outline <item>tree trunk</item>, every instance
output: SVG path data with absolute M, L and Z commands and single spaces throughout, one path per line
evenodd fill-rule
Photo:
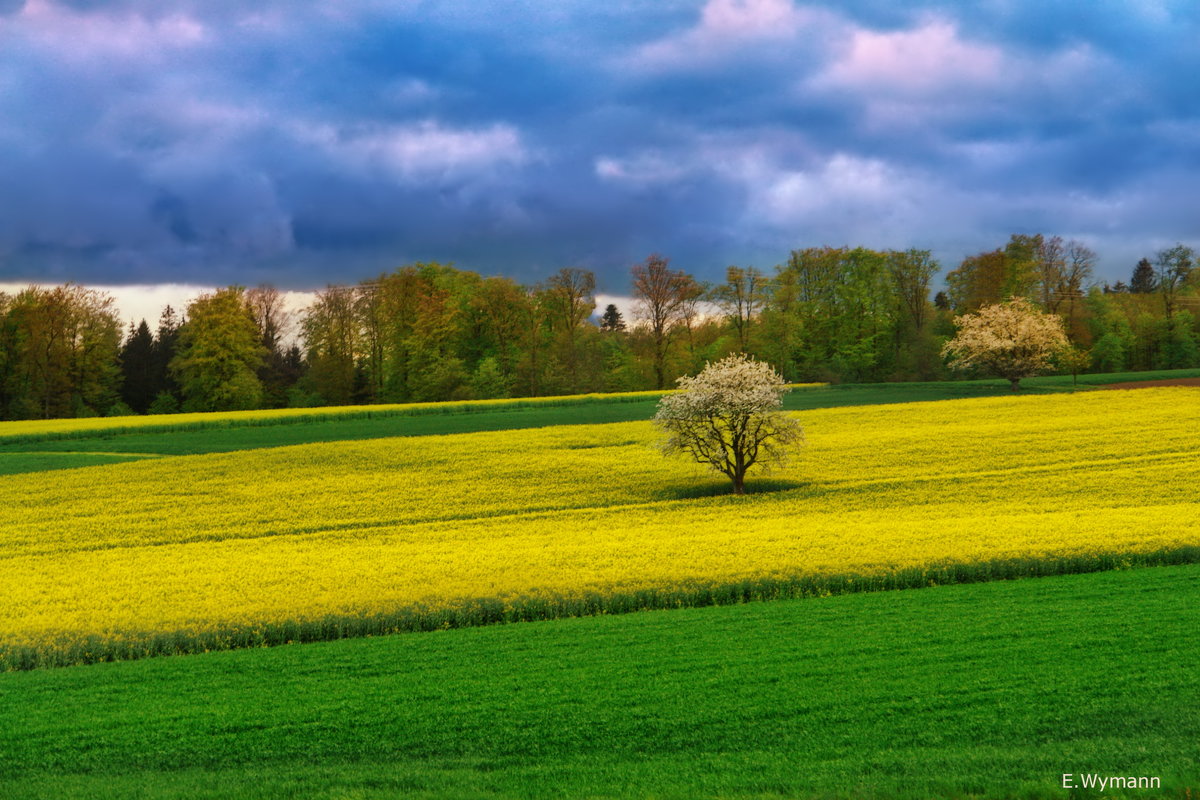
M 1015 379 L 1010 379 L 1011 385 L 1011 391 L 1015 392 L 1019 391 L 1020 387 L 1019 388 L 1020 377 Z
M 744 480 L 744 474 L 735 474 L 732 479 L 733 485 L 733 493 L 736 495 L 745 495 Z

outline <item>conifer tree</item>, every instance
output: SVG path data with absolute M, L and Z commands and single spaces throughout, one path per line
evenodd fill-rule
M 120 360 L 122 375 L 121 395 L 123 402 L 140 415 L 146 413 L 158 390 L 155 385 L 155 363 L 154 338 L 144 318 L 135 329 L 131 323 L 129 333 L 121 349 Z
M 1157 287 L 1157 280 L 1154 268 L 1148 259 L 1142 258 L 1134 268 L 1128 288 L 1128 292 L 1144 294 L 1152 293 Z
M 611 332 L 624 331 L 626 327 L 623 317 L 615 304 L 608 304 L 600 319 L 600 331 Z

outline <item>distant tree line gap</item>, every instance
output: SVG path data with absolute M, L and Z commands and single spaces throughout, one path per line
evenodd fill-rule
M 611 304 L 594 321 L 596 277 L 587 270 L 566 267 L 534 287 L 436 263 L 415 263 L 352 286 L 328 286 L 296 315 L 285 308 L 281 292 L 271 286 L 223 288 L 192 301 L 184 311 L 166 307 L 154 329 L 145 321 L 124 331 L 113 298 L 104 292 L 73 284 L 0 295 L 0 419 L 22 419 L 519 397 L 672 388 L 677 377 L 697 373 L 706 363 L 740 351 L 772 365 L 787 381 L 872 382 L 954 378 L 940 352 L 955 331 L 955 317 L 1010 298 L 1023 298 L 1062 319 L 1074 360 L 1061 370 L 1106 372 L 1200 367 L 1199 277 L 1193 248 L 1180 244 L 1138 261 L 1127 282 L 1098 285 L 1092 278 L 1097 255 L 1081 243 L 1040 235 L 1013 235 L 1003 247 L 968 257 L 945 277 L 946 290 L 930 297 L 931 282 L 941 267 L 926 250 L 887 251 L 825 247 L 796 250 L 771 272 L 730 265 L 722 283 L 701 282 L 655 253 L 632 267 L 630 320 Z M 283 333 L 296 325 L 299 343 L 288 344 Z

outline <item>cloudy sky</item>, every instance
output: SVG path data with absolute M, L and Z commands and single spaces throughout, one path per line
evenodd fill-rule
M 297 3 L 278 0 L 0 0 L 0 282 L 81 282 L 92 285 L 273 283 L 292 290 L 353 281 L 414 260 L 435 260 L 533 282 L 566 265 L 594 269 L 603 292 L 626 293 L 629 266 L 657 250 L 701 277 L 716 278 L 729 263 L 770 268 L 795 248 L 825 244 L 931 248 L 948 271 L 966 254 L 997 247 L 1013 232 L 1058 234 L 1088 242 L 1101 256 L 1100 278 L 1126 278 L 1136 259 L 1178 241 L 1200 243 L 1200 11 L 1186 0 L 990 0 L 959 2 L 712 0 L 706 2 L 594 0 Z

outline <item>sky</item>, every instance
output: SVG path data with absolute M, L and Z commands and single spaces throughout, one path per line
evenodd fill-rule
M 1055 234 L 1089 244 L 1100 255 L 1098 278 L 1125 281 L 1137 259 L 1178 242 L 1200 245 L 1200 9 L 1190 1 L 1044 0 L 792 2 L 788 0 L 590 0 L 296 3 L 279 0 L 0 0 L 0 284 L 77 282 L 141 292 L 146 305 L 200 287 L 268 282 L 297 292 L 366 278 L 410 262 L 435 261 L 533 283 L 568 265 L 595 270 L 601 293 L 628 295 L 630 266 L 656 251 L 700 278 L 717 280 L 730 263 L 770 270 L 796 248 L 824 245 L 930 249 L 949 272 L 964 256 L 1001 246 L 1013 232 Z

